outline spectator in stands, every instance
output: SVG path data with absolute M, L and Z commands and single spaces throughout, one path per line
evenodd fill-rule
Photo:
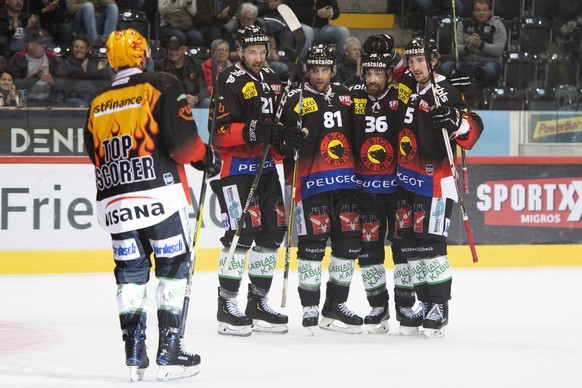
M 190 107 L 208 108 L 210 104 L 209 94 L 201 64 L 195 59 L 186 54 L 187 48 L 185 40 L 178 36 L 174 36 L 167 42 L 166 49 L 167 54 L 165 58 L 157 62 L 155 70 L 167 72 L 176 76 L 182 83 L 186 93 L 186 97 Z
M 55 41 L 56 44 L 63 46 L 68 46 L 71 44 L 72 34 L 72 28 L 66 18 L 66 5 L 65 0 L 29 0 L 30 15 L 38 15 L 40 22 L 40 26 L 48 32 Z
M 277 10 L 278 6 L 286 2 L 283 0 L 252 0 L 252 3 L 258 7 L 258 17 L 264 20 L 267 26 L 277 41 L 278 47 L 287 48 L 291 48 L 294 44 L 293 35 Z
M 218 39 L 213 41 L 211 45 L 211 57 L 207 59 L 202 63 L 202 67 L 205 77 L 206 84 L 210 95 L 212 95 L 213 87 L 213 80 L 212 70 L 213 60 L 215 57 L 217 61 L 216 76 L 233 63 L 229 59 L 230 47 L 228 42 L 222 39 Z
M 362 46 L 361 41 L 357 38 L 352 36 L 345 40 L 344 49 L 342 60 L 338 63 L 336 75 L 336 79 L 334 79 L 348 87 L 360 81 L 361 79 L 361 50 Z
M 461 70 L 470 74 L 472 79 L 477 82 L 483 87 L 497 86 L 501 77 L 502 63 L 502 56 L 507 40 L 507 32 L 503 23 L 498 19 L 492 17 L 492 5 L 490 0 L 474 0 L 472 17 L 460 21 L 457 26 L 457 32 L 458 50 Z M 455 62 L 444 62 L 439 72 L 447 77 L 455 67 Z
M 344 44 L 350 33 L 348 29 L 342 26 L 329 25 L 329 20 L 336 20 L 340 15 L 340 11 L 336 0 L 288 0 L 288 4 L 295 12 L 306 34 L 306 43 L 301 55 L 304 57 L 310 47 L 314 44 L 318 43 L 335 44 L 335 50 L 338 61 L 342 59 Z
M 63 90 L 65 93 L 64 99 L 67 106 L 74 107 L 88 107 L 99 90 L 104 86 L 103 82 L 99 83 L 94 81 L 101 80 L 110 80 L 114 75 L 105 54 L 96 53 L 96 58 L 91 53 L 91 45 L 88 36 L 81 34 L 75 37 L 72 43 L 72 47 L 68 56 L 64 58 L 64 63 L 67 70 L 67 82 Z
M 51 38 L 45 35 L 39 30 L 27 32 L 27 48 L 17 53 L 9 59 L 8 65 L 9 71 L 13 74 L 17 88 L 27 89 L 27 106 L 45 106 L 52 103 L 52 92 L 57 78 L 63 78 L 67 73 L 62 61 L 46 48 Z
M 240 0 L 196 0 L 197 8 L 197 13 L 194 19 L 195 24 L 204 34 L 206 46 L 210 46 L 213 41 L 222 37 L 222 27 L 232 18 L 233 18 L 238 9 L 240 4 Z
M 204 37 L 200 31 L 195 27 L 193 18 L 197 12 L 196 2 L 193 0 L 158 0 L 159 11 L 161 18 L 161 22 L 159 30 L 159 34 L 161 39 L 164 43 L 172 37 L 175 36 L 179 37 L 190 46 L 204 46 Z
M 15 36 L 24 38 L 24 31 L 27 25 L 28 18 L 28 14 L 23 11 L 24 5 L 24 0 L 4 0 L 6 6 L 0 7 L 0 54 L 8 59 L 11 53 L 9 48 L 11 40 Z
M 17 100 L 18 97 L 16 87 L 13 82 L 13 77 L 11 73 L 6 70 L 0 70 L 0 106 L 16 106 L 18 101 Z
M 559 12 L 554 21 L 554 36 L 559 44 L 560 54 L 565 54 L 570 53 L 577 57 L 580 56 L 582 40 L 582 1 L 578 0 L 559 0 Z
M 110 33 L 116 30 L 119 12 L 117 5 L 115 0 L 66 0 L 67 11 L 72 15 L 71 24 L 72 28 L 75 33 L 82 31 L 87 33 L 95 46 L 102 47 Z
M 285 76 L 288 72 L 288 67 L 285 63 L 281 62 L 276 47 L 276 42 L 264 20 L 257 18 L 258 14 L 258 7 L 252 3 L 246 2 L 241 4 L 234 18 L 224 25 L 224 31 L 223 35 L 230 45 L 234 50 L 230 52 L 230 60 L 237 63 L 240 59 L 236 46 L 235 40 L 238 32 L 243 26 L 254 25 L 261 27 L 270 40 L 269 44 L 270 48 L 266 64 L 276 73 L 280 76 Z

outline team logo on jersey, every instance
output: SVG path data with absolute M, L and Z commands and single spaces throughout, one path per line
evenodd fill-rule
M 360 152 L 360 159 L 362 163 L 368 170 L 376 172 L 379 171 L 384 171 L 394 163 L 394 151 L 392 146 L 386 139 L 379 137 L 373 137 L 366 140 L 362 146 Z
M 413 133 L 409 129 L 405 128 L 399 133 L 399 154 L 398 161 L 404 164 L 408 163 L 413 160 L 416 155 L 417 151 L 417 144 L 416 139 Z
M 372 215 L 368 216 L 362 216 L 363 219 L 361 224 L 362 232 L 362 241 L 368 242 L 375 241 L 379 241 L 379 231 L 380 223 L 376 216 Z
M 350 156 L 350 149 L 346 136 L 339 132 L 331 132 L 325 136 L 320 145 L 320 155 L 329 166 L 342 166 L 347 162 Z
M 412 94 L 412 90 L 407 86 L 403 84 L 399 84 L 398 89 L 398 99 L 404 103 L 407 104 L 411 94 Z
M 347 106 L 351 106 L 352 102 L 351 96 L 349 95 L 339 95 L 339 99 L 342 104 Z
M 313 208 L 309 216 L 311 223 L 313 234 L 323 234 L 329 231 L 330 227 L 330 221 L 329 216 L 325 208 L 319 208 L 315 207 L 317 208 Z
M 361 229 L 359 217 L 359 211 L 356 206 L 343 205 L 341 212 L 339 216 L 341 223 L 342 231 L 353 231 Z
M 241 91 L 245 100 L 253 98 L 258 96 L 258 93 L 256 88 L 254 82 L 250 81 L 244 85 Z
M 303 99 L 302 115 L 318 111 L 318 107 L 316 101 L 311 97 L 307 97 Z M 295 113 L 299 114 L 299 101 L 294 108 Z
M 354 113 L 357 114 L 365 114 L 367 99 L 359 98 L 354 98 Z

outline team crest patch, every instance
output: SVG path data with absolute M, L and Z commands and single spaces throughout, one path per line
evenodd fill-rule
M 386 139 L 379 137 L 373 137 L 366 140 L 362 146 L 360 152 L 360 159 L 363 165 L 369 170 L 374 172 L 387 170 L 394 162 L 394 151 L 392 146 Z
M 417 151 L 417 144 L 416 139 L 413 133 L 409 129 L 405 128 L 399 134 L 399 162 L 404 164 L 409 162 L 413 160 L 416 155 Z
M 323 234 L 328 232 L 330 227 L 330 219 L 328 214 L 326 210 L 317 207 L 312 209 L 310 216 L 309 214 L 309 219 L 311 223 L 313 234 Z
M 243 97 L 245 100 L 248 99 L 259 96 L 254 83 L 252 82 L 248 82 L 243 86 L 242 91 Z
M 372 215 L 368 216 L 362 216 L 362 220 L 361 224 L 362 230 L 362 241 L 370 242 L 371 241 L 379 241 L 379 231 L 380 223 L 376 216 Z
M 328 165 L 336 167 L 344 165 L 349 160 L 350 154 L 350 150 L 348 142 L 344 134 L 337 132 L 332 132 L 325 136 L 320 145 L 320 155 Z

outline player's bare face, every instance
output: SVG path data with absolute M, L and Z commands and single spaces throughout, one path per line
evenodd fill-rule
M 423 54 L 418 56 L 412 56 L 408 57 L 407 64 L 417 83 L 424 87 L 426 85 L 430 82 L 429 75 L 428 67 L 427 65 L 426 58 Z
M 386 70 L 382 69 L 366 69 L 364 74 L 367 93 L 372 96 L 377 97 L 381 95 L 385 91 L 390 80 L 387 76 Z
M 307 74 L 309 79 L 309 83 L 313 88 L 319 92 L 326 92 L 330 85 L 331 79 L 334 75 L 333 69 L 328 66 L 310 66 L 307 70 Z
M 267 54 L 266 45 L 252 45 L 242 49 L 242 60 L 245 67 L 248 71 L 254 74 L 258 74 L 263 66 L 266 59 Z

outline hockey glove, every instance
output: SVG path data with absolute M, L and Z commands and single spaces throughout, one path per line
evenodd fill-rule
M 463 93 L 468 91 L 471 84 L 471 80 L 468 73 L 460 69 L 457 68 L 452 70 L 449 76 L 449 82 L 461 92 Z
M 195 162 L 190 164 L 196 169 L 202 171 L 206 171 L 209 178 L 211 178 L 219 174 L 221 170 L 222 162 L 218 152 L 210 147 L 209 145 L 206 145 L 206 160 L 204 164 L 202 161 Z
M 273 140 L 279 135 L 273 133 L 281 130 L 271 121 L 266 121 L 252 120 L 249 125 L 245 126 L 243 133 L 243 138 L 246 143 L 251 144 L 278 144 L 277 139 Z
M 461 124 L 461 116 L 460 112 L 457 108 L 448 106 L 441 106 L 441 107 L 433 109 L 430 112 L 431 119 L 434 127 L 439 130 L 445 128 L 449 134 L 453 134 L 455 132 L 460 128 Z
M 306 131 L 303 131 L 296 127 L 289 127 L 291 128 L 286 128 L 280 141 L 278 151 L 282 155 L 289 156 L 293 156 L 295 150 L 299 151 L 305 141 Z

